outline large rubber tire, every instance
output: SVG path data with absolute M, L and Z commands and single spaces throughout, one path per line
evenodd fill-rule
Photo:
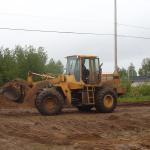
M 116 107 L 117 103 L 117 95 L 115 91 L 113 89 L 105 87 L 106 88 L 104 88 L 97 92 L 96 96 L 95 105 L 97 112 L 108 113 L 109 113 L 113 112 Z
M 40 91 L 40 92 L 37 96 L 36 101 L 35 99 L 35 104 L 39 112 L 43 115 L 56 115 L 60 113 L 61 112 L 64 100 L 61 94 L 54 88 L 51 88 L 46 90 Z
M 77 106 L 78 110 L 81 112 L 90 112 L 93 106 L 85 105 L 83 106 Z

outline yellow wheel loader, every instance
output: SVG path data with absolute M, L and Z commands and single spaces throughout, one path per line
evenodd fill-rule
M 117 102 L 117 97 L 124 94 L 124 89 L 120 86 L 120 82 L 118 74 L 114 72 L 113 74 L 102 74 L 102 71 L 100 63 L 99 58 L 95 56 L 79 55 L 75 55 L 73 56 L 68 56 L 67 58 L 66 73 L 61 75 L 55 76 L 50 75 L 52 74 L 40 74 L 29 72 L 28 76 L 27 81 L 19 80 L 15 80 L 8 83 L 3 87 L 2 93 L 8 98 L 18 103 L 27 100 L 34 102 L 35 106 L 42 115 L 54 115 L 59 114 L 65 105 L 71 105 L 77 107 L 79 111 L 84 112 L 89 112 L 94 106 L 97 112 L 107 113 L 111 113 L 116 108 Z M 35 82 L 32 81 L 33 76 L 39 76 L 43 79 L 41 81 Z

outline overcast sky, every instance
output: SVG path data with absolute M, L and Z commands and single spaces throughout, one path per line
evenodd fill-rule
M 113 8 L 114 0 L 0 0 L 0 27 L 23 28 L 31 29 L 52 30 L 64 31 L 85 32 L 104 33 L 113 34 L 114 30 L 113 22 L 114 12 Z M 113 36 L 105 36 L 83 35 L 64 34 L 52 33 L 29 32 L 19 31 L 14 31 L 0 30 L 0 46 L 6 47 L 13 48 L 18 44 L 22 46 L 27 45 L 32 45 L 36 47 L 41 46 L 45 48 L 48 53 L 49 58 L 60 59 L 64 62 L 64 58 L 66 55 L 81 54 L 94 54 L 100 57 L 100 60 L 104 63 L 103 68 L 104 72 L 112 72 L 114 68 L 114 56 L 113 52 L 114 44 Z M 118 23 L 123 24 L 127 24 L 131 25 L 142 26 L 150 28 L 150 0 L 118 0 Z M 146 57 L 150 57 L 150 39 L 118 38 L 118 63 L 119 67 L 127 67 L 132 61 L 137 70 L 139 66 L 140 67 L 142 59 Z M 122 26 L 118 26 L 118 34 L 130 35 L 146 37 L 150 37 L 150 30 L 141 29 Z

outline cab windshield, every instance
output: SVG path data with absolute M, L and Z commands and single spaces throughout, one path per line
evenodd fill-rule
M 78 57 L 76 56 L 70 56 L 68 57 L 67 58 L 66 74 L 69 75 L 74 75 L 76 80 L 79 81 L 80 81 L 80 61 Z

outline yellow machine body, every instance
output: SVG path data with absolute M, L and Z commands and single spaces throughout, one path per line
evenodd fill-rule
M 27 79 L 28 83 L 33 84 L 35 87 L 37 83 L 35 82 L 33 82 L 32 77 L 34 75 L 41 76 L 43 80 L 45 80 L 49 82 L 52 85 L 59 88 L 63 93 L 64 96 L 67 104 L 71 104 L 72 100 L 72 96 L 71 94 L 73 90 L 82 90 L 86 88 L 92 88 L 94 91 L 96 87 L 97 88 L 103 87 L 105 86 L 113 88 L 117 93 L 119 95 L 123 95 L 125 91 L 124 90 L 121 86 L 120 83 L 120 81 L 118 73 L 108 74 L 102 74 L 100 69 L 99 67 L 99 71 L 97 75 L 97 79 L 95 79 L 95 82 L 91 82 L 85 83 L 82 79 L 82 72 L 81 70 L 83 69 L 81 64 L 82 64 L 83 59 L 85 59 L 89 60 L 89 71 L 90 69 L 89 78 L 90 79 L 93 81 L 92 79 L 94 78 L 94 77 L 92 65 L 90 61 L 93 60 L 97 59 L 98 61 L 98 67 L 100 66 L 99 62 L 99 58 L 95 57 L 97 56 L 90 55 L 92 56 L 82 55 L 76 55 L 72 56 L 68 56 L 67 59 L 73 57 L 73 58 L 77 58 L 79 62 L 79 68 L 80 72 L 79 75 L 79 79 L 77 82 L 75 75 L 70 73 L 66 74 L 59 75 L 56 77 L 51 76 L 47 74 L 42 74 L 32 73 L 30 72 Z

